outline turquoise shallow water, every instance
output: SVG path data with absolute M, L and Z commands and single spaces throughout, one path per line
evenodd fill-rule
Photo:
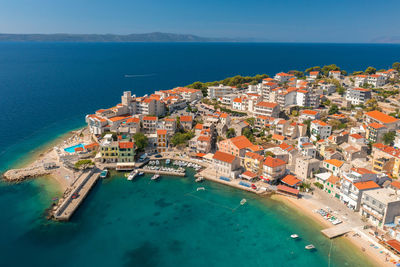
M 330 243 L 319 232 L 318 227 L 306 218 L 278 202 L 260 199 L 246 193 L 219 185 L 206 183 L 207 191 L 187 195 L 198 186 L 187 179 L 166 178 L 153 184 L 143 177 L 132 183 L 116 178 L 100 182 L 70 223 L 55 223 L 44 220 L 44 211 L 58 192 L 53 180 L 44 178 L 15 185 L 0 183 L 0 266 L 93 266 L 173 266 L 202 266 L 206 264 L 224 266 L 327 266 Z M 378 69 L 387 68 L 400 57 L 400 45 L 324 44 L 227 44 L 139 43 L 135 44 L 87 43 L 0 43 L 0 125 L 0 173 L 10 167 L 22 165 L 51 141 L 74 129 L 84 125 L 84 115 L 100 108 L 110 107 L 118 103 L 123 90 L 131 90 L 138 95 L 188 84 L 198 80 L 205 81 L 221 80 L 228 76 L 266 73 L 272 75 L 277 72 L 335 63 L 348 71 L 360 70 L 372 65 Z M 364 266 L 343 241 L 334 242 L 331 266 Z M 319 249 L 314 253 L 307 253 L 303 248 L 306 243 L 314 243 Z M 303 241 L 294 242 L 287 237 L 294 231 L 304 237 Z M 232 211 L 243 197 L 248 198 L 248 206 Z
M 0 187 L 2 216 L 3 221 L 7 221 L 7 227 L 0 228 L 0 260 L 5 267 L 14 264 L 21 266 L 105 266 L 235 266 L 328 266 L 328 255 L 331 243 L 319 233 L 318 225 L 279 202 L 269 199 L 262 199 L 252 194 L 210 182 L 204 182 L 205 191 L 195 191 L 198 186 L 191 178 L 162 177 L 158 182 L 150 181 L 150 176 L 146 175 L 130 182 L 115 172 L 113 177 L 99 182 L 69 223 L 47 222 L 43 216 L 43 211 L 57 191 L 52 187 L 44 191 L 43 185 L 50 181 L 42 179 L 17 185 Z M 357 251 L 355 256 L 345 250 L 349 248 L 341 240 L 335 240 L 332 247 L 330 266 L 369 266 L 367 262 L 361 260 Z M 312 242 L 318 249 L 314 252 L 306 251 L 303 247 Z M 297 242 L 289 237 L 293 232 L 298 234 L 303 238 Z M 241 207 L 240 202 L 244 197 L 248 202 Z

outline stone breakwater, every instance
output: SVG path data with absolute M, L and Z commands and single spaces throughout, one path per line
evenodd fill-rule
M 25 168 L 17 169 L 12 169 L 7 171 L 3 174 L 3 178 L 8 181 L 19 182 L 17 181 L 22 181 L 26 179 L 50 174 L 52 170 L 46 169 L 40 165 L 36 165 L 38 166 L 33 166 Z

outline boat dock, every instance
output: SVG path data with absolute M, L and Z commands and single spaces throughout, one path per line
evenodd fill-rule
M 341 236 L 351 231 L 352 231 L 352 229 L 349 225 L 345 224 L 340 225 L 334 226 L 320 231 L 326 236 L 331 239 L 336 237 Z
M 178 176 L 183 177 L 185 176 L 185 172 L 173 172 L 157 170 L 147 169 L 137 169 L 139 173 L 140 172 L 154 174 L 164 175 L 171 176 Z
M 66 192 L 68 192 L 59 205 L 54 208 L 53 213 L 53 219 L 60 221 L 68 221 L 75 211 L 80 205 L 89 192 L 96 183 L 102 170 L 95 168 L 89 172 L 82 175 L 74 183 L 70 188 L 68 188 Z

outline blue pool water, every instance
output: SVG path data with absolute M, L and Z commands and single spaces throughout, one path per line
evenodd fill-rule
M 84 148 L 84 144 L 80 144 L 82 143 L 78 144 L 77 145 L 66 148 L 63 150 L 69 153 L 74 153 L 76 148 L 80 148 L 78 147 Z

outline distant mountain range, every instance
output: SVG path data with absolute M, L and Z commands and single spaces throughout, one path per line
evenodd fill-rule
M 190 34 L 178 34 L 170 33 L 152 32 L 154 33 L 132 34 L 125 35 L 107 34 L 66 34 L 62 33 L 58 34 L 0 34 L 0 41 L 27 42 L 247 42 L 256 41 L 252 39 L 230 38 L 214 38 L 202 37 Z

